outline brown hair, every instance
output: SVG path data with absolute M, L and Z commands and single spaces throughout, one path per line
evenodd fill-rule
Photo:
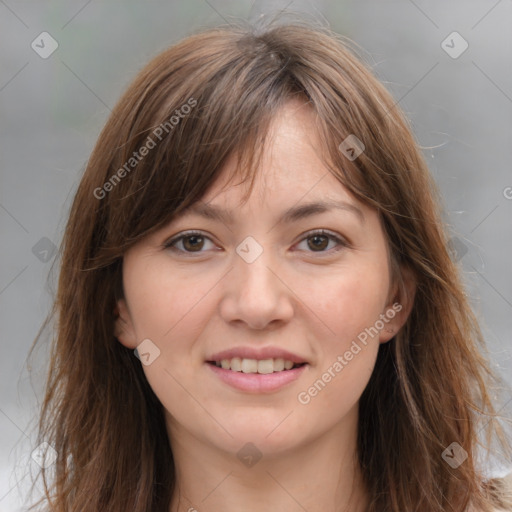
M 297 97 L 309 103 L 324 147 L 318 149 L 331 173 L 359 199 L 379 212 L 390 246 L 394 275 L 398 280 L 405 267 L 413 273 L 417 287 L 412 310 L 404 328 L 388 343 L 381 345 L 373 375 L 360 400 L 358 456 L 370 496 L 369 512 L 440 511 L 492 510 L 493 506 L 512 506 L 498 480 L 487 483 L 476 462 L 479 429 L 485 432 L 488 446 L 496 433 L 504 449 L 510 448 L 496 421 L 490 390 L 497 380 L 484 356 L 485 345 L 447 247 L 447 237 L 442 226 L 438 195 L 416 141 L 396 103 L 344 39 L 321 27 L 298 23 L 258 28 L 243 26 L 213 28 L 184 39 L 156 57 L 141 71 L 116 105 L 98 140 L 77 191 L 63 239 L 59 283 L 53 314 L 59 316 L 39 425 L 39 441 L 48 441 L 58 453 L 51 479 L 41 470 L 51 512 L 168 512 L 176 478 L 161 405 L 149 385 L 136 357 L 115 339 L 113 311 L 122 292 L 121 271 L 124 251 L 202 198 L 221 171 L 228 155 L 238 155 L 241 178 L 251 179 L 271 119 L 285 102 Z M 454 441 L 467 451 L 468 459 L 454 470 L 440 455 Z M 338 147 L 352 133 L 366 145 L 363 153 L 351 162 Z

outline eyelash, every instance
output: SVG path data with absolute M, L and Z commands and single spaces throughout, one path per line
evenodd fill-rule
M 326 230 L 321 229 L 311 231 L 304 234 L 299 243 L 315 236 L 325 236 L 339 244 L 337 248 L 325 251 L 309 251 L 307 252 L 322 254 L 330 254 L 335 253 L 345 248 L 350 247 L 349 243 L 345 240 Z M 201 254 L 206 251 L 201 251 L 195 252 L 176 249 L 175 244 L 186 238 L 196 236 L 212 241 L 210 238 L 201 232 L 192 230 L 193 231 L 187 231 L 163 243 L 163 248 L 172 250 L 174 252 L 180 252 L 188 255 Z

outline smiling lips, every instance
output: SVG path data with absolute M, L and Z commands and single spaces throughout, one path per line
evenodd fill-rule
M 251 347 L 245 348 L 233 349 L 216 354 L 206 361 L 208 365 L 220 379 L 231 386 L 243 391 L 252 392 L 269 392 L 274 391 L 299 377 L 309 364 L 298 356 L 283 350 L 275 348 L 269 348 L 257 350 Z
M 231 359 L 222 359 L 220 362 L 215 360 L 214 364 L 218 367 L 221 367 L 226 370 L 247 373 L 270 374 L 274 372 L 279 372 L 292 369 L 294 367 L 298 367 L 299 365 L 292 362 L 292 361 L 281 358 L 260 360 L 254 359 L 236 357 Z

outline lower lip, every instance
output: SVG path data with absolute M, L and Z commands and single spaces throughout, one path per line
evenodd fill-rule
M 222 381 L 235 388 L 242 391 L 257 393 L 273 392 L 298 379 L 305 370 L 308 364 L 289 370 L 282 371 L 269 374 L 246 373 L 229 370 L 224 369 L 208 363 L 205 363 Z

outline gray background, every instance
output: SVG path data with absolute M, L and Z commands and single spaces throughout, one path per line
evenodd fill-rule
M 443 193 L 447 221 L 452 228 L 454 247 L 474 309 L 481 319 L 493 363 L 512 385 L 512 276 L 509 270 L 512 239 L 512 177 L 510 171 L 512 140 L 512 8 L 511 0 L 400 1 L 226 1 L 222 0 L 154 1 L 58 1 L 48 2 L 0 0 L 0 220 L 2 239 L 0 282 L 1 347 L 0 398 L 0 512 L 20 510 L 30 476 L 37 468 L 29 456 L 35 446 L 33 440 L 37 399 L 41 398 L 46 359 L 46 344 L 36 353 L 31 380 L 25 364 L 26 354 L 49 308 L 52 286 L 47 279 L 54 257 L 53 246 L 59 244 L 70 202 L 84 165 L 109 111 L 130 81 L 149 58 L 194 30 L 239 18 L 255 20 L 264 14 L 269 16 L 284 8 L 323 20 L 336 31 L 353 39 L 366 50 L 369 62 L 411 120 L 431 170 Z M 44 30 L 50 33 L 59 46 L 51 56 L 43 60 L 30 46 Z M 458 58 L 451 58 L 440 45 L 455 30 L 470 44 Z M 455 40 L 453 52 L 462 46 Z

